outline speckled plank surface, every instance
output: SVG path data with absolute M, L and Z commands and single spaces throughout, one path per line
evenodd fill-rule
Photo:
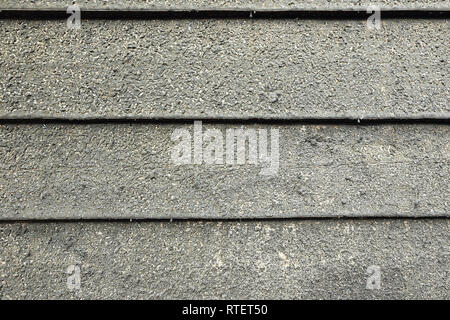
M 375 126 L 337 125 L 314 125 L 202 124 L 202 157 L 193 149 L 199 139 L 194 132 L 193 124 L 149 124 L 145 123 L 67 124 L 0 124 L 0 219 L 86 219 L 171 218 L 270 218 L 347 216 L 352 217 L 417 217 L 448 216 L 450 145 L 449 125 L 381 125 Z M 249 143 L 239 150 L 236 138 L 231 149 L 226 130 L 241 128 L 245 132 L 255 129 L 255 161 L 251 162 Z M 264 162 L 259 158 L 266 149 L 269 159 Z M 245 163 L 238 164 L 240 154 L 246 154 Z M 230 149 L 236 151 L 231 155 L 232 163 L 227 162 Z M 267 147 L 260 147 L 261 141 L 267 141 Z M 278 156 L 272 147 L 278 144 Z M 185 130 L 186 135 L 179 135 L 178 130 Z M 177 160 L 186 155 L 187 162 Z M 188 145 L 187 149 L 182 149 L 182 142 Z M 216 140 L 222 148 L 216 149 Z M 261 133 L 260 129 L 265 131 L 267 138 Z M 214 159 L 215 151 L 220 156 Z M 217 135 L 206 135 L 216 131 Z
M 13 223 L 0 223 L 0 299 L 315 299 L 449 299 L 449 219 L 417 220 L 388 219 L 366 220 L 331 220 L 316 221 L 309 220 L 297 221 L 168 222 L 151 222 Z M 67 285 L 74 282 L 79 267 L 79 288 Z
M 447 41 L 450 29 L 447 20 L 384 20 L 382 30 L 368 30 L 364 21 L 293 20 L 241 20 L 111 21 L 82 21 L 81 31 L 68 30 L 64 21 L 3 21 L 0 25 L 0 100 L 0 118 L 198 118 L 282 118 L 293 119 L 316 118 L 450 118 L 449 99 L 449 47 Z
M 398 7 L 405 8 L 436 8 L 449 7 L 448 1 L 442 0 L 78 0 L 74 1 L 70 0 L 0 0 L 0 8 L 54 8 L 65 7 L 74 3 L 78 4 L 83 8 L 178 8 L 240 8 L 244 7 L 257 8 L 338 8 L 342 7 L 349 8 L 366 8 L 367 6 L 376 5 L 389 8 L 394 8 Z

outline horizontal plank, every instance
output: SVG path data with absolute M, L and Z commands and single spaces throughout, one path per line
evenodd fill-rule
M 392 220 L 371 220 L 275 221 L 192 222 L 98 223 L 28 223 L 0 224 L 0 299 L 259 299 L 449 299 L 448 280 L 449 253 L 448 230 L 448 219 Z M 67 269 L 72 265 L 80 268 L 80 290 L 69 291 Z M 367 289 L 368 269 L 378 267 L 380 278 L 380 289 Z
M 0 118 L 109 118 L 113 117 L 142 118 L 287 118 L 291 119 L 324 118 L 450 118 L 449 99 L 448 40 L 450 31 L 447 20 L 387 20 L 380 31 L 368 31 L 363 21 L 243 20 L 115 21 L 83 21 L 80 31 L 68 31 L 64 21 L 13 21 L 3 21 L 0 27 L 0 73 L 4 75 L 0 80 Z
M 346 7 L 365 8 L 371 5 L 376 5 L 394 8 L 402 7 L 415 8 L 449 7 L 448 1 L 442 0 L 312 0 L 213 0 L 112 0 L 77 0 L 76 2 L 80 7 L 92 9 L 103 8 L 234 8 L 238 7 L 265 8 L 333 8 Z M 0 8 L 55 8 L 66 7 L 73 4 L 73 0 L 36 0 L 32 1 L 26 0 L 2 0 Z
M 244 218 L 333 217 L 424 217 L 449 216 L 449 197 L 450 127 L 446 125 L 379 125 L 375 126 L 331 125 L 274 125 L 249 124 L 245 126 L 229 124 L 197 124 L 197 135 L 192 123 L 182 124 L 115 123 L 82 125 L 66 123 L 36 124 L 0 124 L 0 220 L 39 219 L 130 219 L 211 218 L 215 219 Z M 251 149 L 252 143 L 240 144 L 237 139 L 229 139 L 227 130 L 240 128 L 249 135 L 253 129 L 256 149 Z M 221 141 L 222 149 L 217 149 L 218 159 L 207 163 L 208 147 L 211 141 Z M 211 128 L 218 132 L 216 140 L 207 137 Z M 268 151 L 268 161 L 260 161 L 264 150 Z M 245 156 L 244 161 L 238 162 L 241 154 Z M 184 141 L 187 149 L 183 149 L 180 141 Z M 179 161 L 184 154 L 188 161 Z M 259 145 L 266 140 L 267 146 Z M 186 141 L 180 139 L 183 133 Z

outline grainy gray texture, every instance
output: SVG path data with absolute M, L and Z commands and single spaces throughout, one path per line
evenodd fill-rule
M 0 118 L 39 117 L 117 117 L 180 118 L 231 117 L 238 118 L 255 117 L 314 118 L 421 117 L 450 117 L 449 21 L 443 20 L 387 20 L 380 31 L 368 31 L 363 21 L 245 20 L 179 20 L 165 21 L 83 21 L 80 32 L 68 31 L 64 21 L 1 21 L 0 26 L 0 97 Z
M 238 7 L 267 8 L 314 8 L 318 7 L 323 8 L 346 7 L 366 7 L 370 5 L 379 5 L 385 7 L 409 7 L 413 8 L 432 7 L 449 7 L 448 1 L 442 0 L 80 0 L 76 1 L 68 0 L 36 0 L 32 1 L 28 0 L 0 0 L 0 8 L 12 7 L 35 8 L 51 8 L 67 6 L 74 2 L 85 8 L 178 8 L 182 7 L 193 8 L 234 8 Z
M 429 220 L 359 220 L 211 222 L 190 222 L 100 223 L 96 222 L 70 223 L 28 223 L 0 224 L 0 299 L 60 299 L 64 298 L 83 299 L 315 299 L 449 299 L 449 221 L 445 219 Z M 69 265 L 78 265 L 81 269 L 81 291 L 68 291 L 66 271 Z M 378 290 L 366 290 L 367 268 L 372 265 L 380 266 L 382 287 Z
M 178 126 L 192 130 L 192 125 L 159 123 L 0 124 L 0 220 L 68 219 L 217 218 L 225 221 L 180 221 L 0 222 L 0 299 L 314 299 L 449 299 L 449 218 L 423 219 L 427 217 L 449 217 L 450 126 L 440 125 L 381 125 L 377 126 L 317 125 L 249 125 L 245 128 L 280 129 L 280 167 L 277 176 L 260 176 L 261 166 L 192 165 L 174 166 L 169 155 L 175 144 L 169 137 Z M 66 31 L 65 21 L 0 21 L 0 118 L 243 118 L 449 118 L 449 21 L 383 21 L 382 31 L 368 31 L 363 21 L 249 20 L 145 21 L 83 21 L 81 32 Z M 388 8 L 449 8 L 449 1 L 292 0 L 178 0 L 76 1 L 84 8 L 327 8 L 340 7 L 363 9 L 372 3 Z M 50 8 L 68 6 L 72 1 L 50 0 L 44 1 L 0 0 L 0 7 Z M 69 291 L 66 270 L 69 265 L 81 266 L 81 290 Z M 381 267 L 381 289 L 367 290 L 367 268 L 372 264 Z M 362 217 L 366 219 L 274 220 L 225 220 L 229 218 L 339 217 Z M 211 124 L 203 127 L 224 130 L 239 125 Z M 421 219 L 367 219 L 368 217 L 417 217 Z
M 449 166 L 450 160 L 449 125 L 391 125 L 369 126 L 299 125 L 277 126 L 248 125 L 243 128 L 279 129 L 280 162 L 278 173 L 272 177 L 259 174 L 264 166 L 251 164 L 239 165 L 174 165 L 170 154 L 179 141 L 171 142 L 171 134 L 177 128 L 185 128 L 192 134 L 193 124 L 131 124 L 68 124 L 0 125 L 0 219 L 101 218 L 193 218 L 321 217 L 340 216 L 362 217 L 379 216 L 422 216 L 449 216 Z M 203 129 L 219 129 L 225 139 L 225 128 L 239 128 L 240 125 L 205 124 Z M 205 140 L 204 148 L 210 143 Z

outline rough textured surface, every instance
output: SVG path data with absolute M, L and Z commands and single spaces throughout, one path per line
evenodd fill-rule
M 279 299 L 345 298 L 352 299 L 449 299 L 449 223 L 447 219 L 428 220 L 358 220 L 213 222 L 77 223 L 32 223 L 0 224 L 0 299 L 60 299 L 64 298 L 85 299 Z M 81 290 L 68 291 L 66 270 L 72 264 L 81 268 Z M 372 265 L 380 266 L 381 285 L 379 290 L 366 290 L 367 268 Z
M 444 0 L 78 0 L 74 1 L 70 0 L 0 0 L 0 7 L 51 8 L 65 6 L 76 3 L 85 8 L 151 8 L 158 7 L 171 8 L 176 7 L 203 8 L 207 7 L 226 8 L 244 7 L 265 8 L 305 8 L 318 7 L 322 8 L 347 7 L 365 7 L 371 5 L 379 5 L 385 7 L 410 7 L 414 8 L 431 7 L 449 7 L 448 1 Z
M 68 124 L 0 125 L 0 219 L 99 218 L 233 218 L 280 217 L 379 216 L 449 216 L 449 200 L 450 125 L 381 125 L 377 126 L 291 125 L 284 126 L 246 125 L 244 129 L 279 129 L 279 168 L 275 176 L 261 176 L 261 169 L 268 166 L 257 164 L 174 165 L 171 153 L 180 141 L 170 141 L 175 128 L 185 128 L 193 135 L 193 124 L 125 124 Z M 204 124 L 203 129 L 218 129 L 226 141 L 226 128 L 240 128 L 240 125 Z M 212 140 L 204 139 L 204 148 Z M 272 134 L 269 130 L 269 145 Z
M 380 31 L 368 31 L 363 21 L 245 20 L 178 20 L 171 21 L 83 21 L 80 32 L 68 31 L 64 21 L 1 21 L 0 26 L 0 101 L 0 117 L 157 117 L 232 117 L 237 118 L 254 117 L 315 118 L 338 117 L 364 118 L 371 117 L 416 117 L 425 116 L 450 118 L 449 28 L 447 20 L 387 20 Z
M 190 124 L 161 123 L 44 123 L 0 123 L 0 221 L 0 245 L 0 299 L 221 299 L 343 299 L 449 299 L 449 203 L 450 125 L 388 125 L 368 126 L 328 125 L 248 125 L 244 128 L 280 129 L 280 167 L 276 176 L 260 176 L 261 165 L 174 165 L 169 156 L 176 143 L 169 139 L 175 128 L 193 129 Z M 368 31 L 363 21 L 252 20 L 106 21 L 83 21 L 80 32 L 67 31 L 65 21 L 0 21 L 0 118 L 252 118 L 449 118 L 449 21 L 384 20 L 380 31 Z M 408 8 L 449 8 L 449 1 L 409 0 L 313 0 L 217 0 L 113 0 L 105 1 L 77 1 L 84 8 L 234 8 L 364 8 L 371 4 Z M 0 7 L 50 8 L 67 6 L 73 1 L 51 0 L 44 1 L 0 0 Z M 81 267 L 81 290 L 68 290 L 66 269 L 72 265 Z M 381 289 L 367 290 L 368 266 L 379 266 L 381 273 Z M 227 220 L 252 218 L 335 217 L 354 217 L 350 219 Z M 157 221 L 152 218 L 212 218 L 224 221 Z M 203 126 L 221 130 L 241 125 L 215 123 Z M 71 219 L 67 221 L 15 221 L 11 220 Z M 150 219 L 126 222 L 108 219 Z M 94 218 L 102 221 L 72 221 Z

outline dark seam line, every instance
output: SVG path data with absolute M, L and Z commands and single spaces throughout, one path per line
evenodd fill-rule
M 340 9 L 329 10 L 293 9 L 238 9 L 166 9 L 168 10 L 146 9 L 81 9 L 81 19 L 106 20 L 144 20 L 201 19 L 301 19 L 324 20 L 353 20 L 366 19 L 373 14 L 364 10 Z M 6 8 L 0 10 L 0 19 L 48 20 L 57 20 L 66 19 L 70 15 L 66 12 L 66 8 L 54 9 L 24 9 Z M 381 19 L 450 19 L 450 8 L 441 8 L 437 9 L 429 8 L 421 9 L 381 9 Z
M 280 119 L 250 118 L 201 118 L 196 119 L 195 117 L 187 119 L 185 118 L 174 119 L 168 118 L 151 118 L 147 119 L 143 118 L 122 118 L 94 118 L 90 119 L 38 118 L 8 119 L 0 119 L 0 124 L 15 124 L 19 125 L 36 124 L 86 125 L 93 124 L 150 124 L 190 124 L 194 121 L 201 121 L 205 123 L 218 124 L 242 124 L 246 125 L 253 124 L 276 125 L 365 125 L 369 126 L 376 125 L 410 125 L 421 124 L 450 125 L 450 118 L 390 118 L 368 119 L 336 118 L 316 118 L 294 119 L 284 118 Z
M 450 216 L 442 215 L 428 217 L 422 216 L 418 217 L 404 216 L 371 216 L 365 217 L 359 216 L 351 217 L 347 216 L 343 217 L 286 217 L 264 218 L 225 218 L 221 217 L 213 218 L 117 218 L 113 217 L 109 218 L 68 218 L 32 219 L 8 219 L 0 220 L 0 225 L 14 223 L 96 223 L 120 222 L 139 223 L 156 223 L 167 222 L 171 223 L 196 222 L 231 222 L 280 222 L 287 221 L 291 222 L 296 221 L 302 222 L 311 221 L 348 221 L 355 220 L 359 221 L 364 220 L 375 220 L 373 221 L 387 220 L 449 220 Z

